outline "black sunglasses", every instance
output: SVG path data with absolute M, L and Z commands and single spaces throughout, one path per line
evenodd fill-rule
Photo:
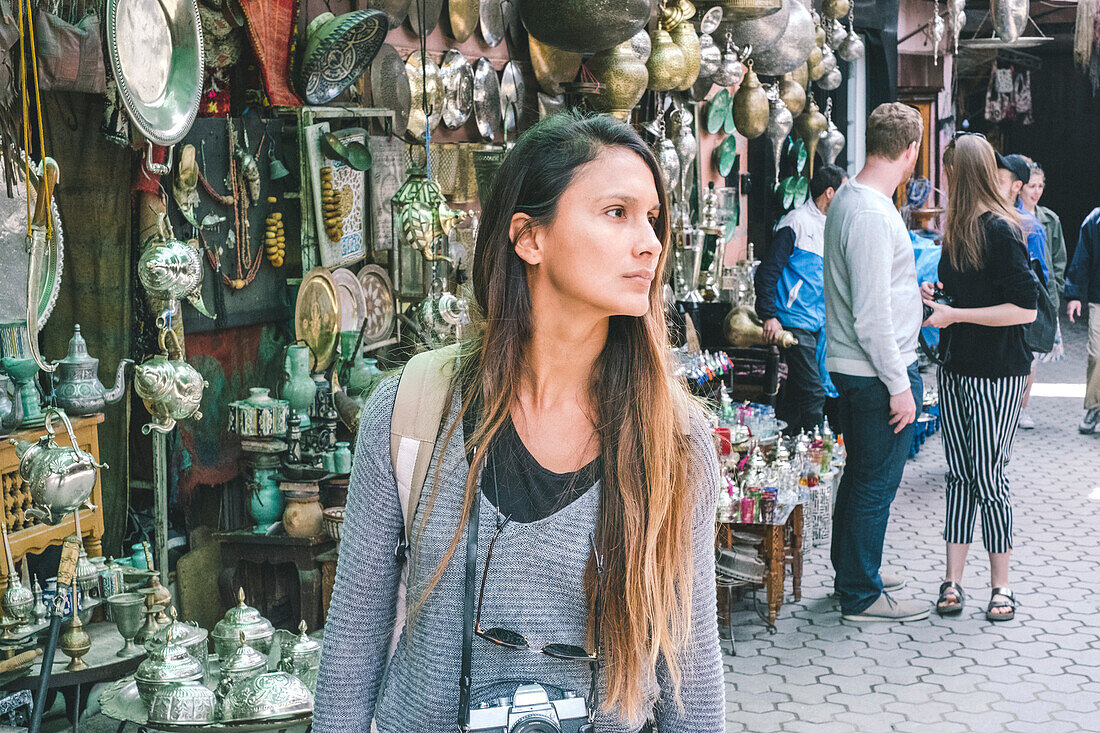
M 971 136 L 976 136 L 982 139 L 987 139 L 983 133 L 977 132 L 963 131 L 959 131 L 954 134 L 952 138 L 952 142 L 953 142 L 964 136 L 973 135 Z
M 516 650 L 526 650 L 532 653 L 538 653 L 557 659 L 594 662 L 597 658 L 595 653 L 590 653 L 581 646 L 554 643 L 545 645 L 540 649 L 532 648 L 526 636 L 514 631 L 498 627 L 482 630 L 480 624 L 483 595 L 489 566 L 495 542 L 511 518 L 500 520 L 498 515 L 497 529 L 490 543 L 480 587 L 475 620 L 474 631 L 478 637 L 497 645 Z M 599 640 L 599 587 L 603 569 L 602 560 L 596 550 L 594 536 L 589 536 L 596 562 L 597 584 L 597 597 L 595 625 L 595 638 Z

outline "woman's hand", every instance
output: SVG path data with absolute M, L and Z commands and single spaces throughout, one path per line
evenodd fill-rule
M 936 289 L 941 289 L 942 291 L 943 286 L 942 282 L 937 282 L 934 284 L 930 282 L 925 282 L 920 285 L 920 291 L 923 299 L 928 300 L 933 299 Z
M 958 321 L 955 308 L 935 301 L 928 297 L 923 297 L 923 303 L 932 310 L 932 314 L 923 322 L 922 326 L 941 328 L 949 326 Z

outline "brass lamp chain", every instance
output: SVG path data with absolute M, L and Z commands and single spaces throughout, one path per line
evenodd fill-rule
M 42 176 L 45 180 L 45 171 L 46 149 L 38 73 L 36 47 L 31 0 L 18 0 L 19 4 L 20 53 L 21 71 L 24 158 L 27 193 L 27 236 L 30 237 L 33 214 L 31 208 L 31 130 L 29 121 L 30 109 L 29 93 L 27 79 L 27 44 L 31 56 L 36 107 L 37 124 L 43 163 Z M 51 210 L 47 199 L 45 209 L 47 213 L 47 238 L 53 236 Z M 42 195 L 49 195 L 47 188 L 43 184 Z

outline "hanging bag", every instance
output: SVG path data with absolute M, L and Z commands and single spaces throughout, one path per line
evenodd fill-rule
M 1039 353 L 1048 353 L 1053 349 L 1057 330 L 1057 308 L 1051 299 L 1043 282 L 1041 265 L 1037 259 L 1031 259 L 1030 264 L 1037 286 L 1036 317 L 1034 321 L 1024 326 L 1025 343 L 1032 352 Z

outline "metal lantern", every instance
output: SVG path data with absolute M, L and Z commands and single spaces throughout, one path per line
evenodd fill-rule
M 420 298 L 426 296 L 431 277 L 430 268 L 432 262 L 439 260 L 451 262 L 447 252 L 447 237 L 466 213 L 453 210 L 449 207 L 437 182 L 429 177 L 425 168 L 412 167 L 407 170 L 408 177 L 391 199 L 393 235 L 397 243 L 395 268 L 398 297 Z

